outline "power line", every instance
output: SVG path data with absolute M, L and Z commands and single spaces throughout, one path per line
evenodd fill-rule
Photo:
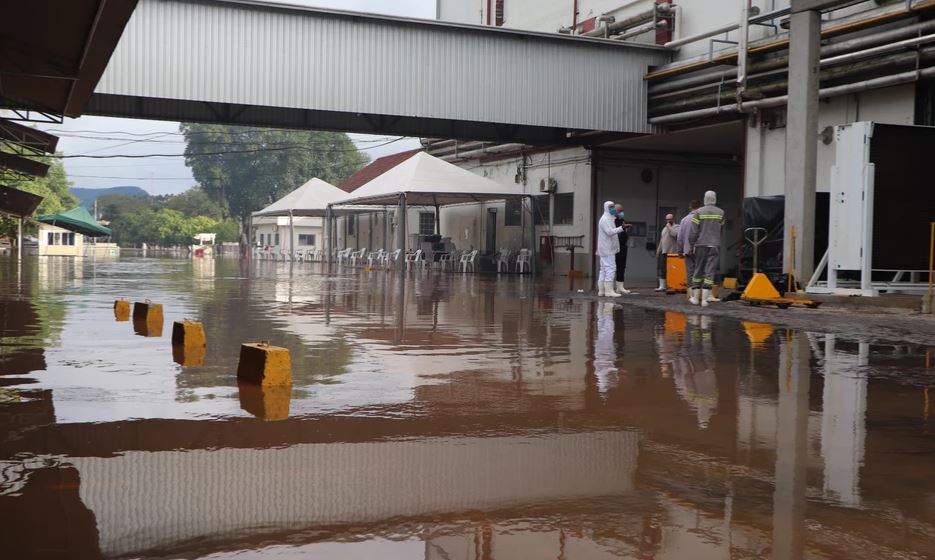
M 113 159 L 117 158 L 138 159 L 157 157 L 195 157 L 251 153 L 256 153 L 291 150 L 296 149 L 315 150 L 307 145 L 299 145 L 297 146 L 271 147 L 246 150 L 231 150 L 215 152 L 207 152 L 188 154 L 116 154 L 99 155 L 83 154 L 45 156 L 35 156 L 56 159 L 74 159 L 78 158 L 93 159 Z M 378 148 L 385 146 L 404 139 L 406 137 L 397 137 L 397 138 L 379 145 L 362 148 L 355 148 L 351 150 L 331 150 L 331 152 L 346 153 Z M 209 143 L 206 145 L 213 145 Z

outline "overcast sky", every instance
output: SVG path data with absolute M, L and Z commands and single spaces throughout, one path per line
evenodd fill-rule
M 181 154 L 184 150 L 184 139 L 178 132 L 179 122 L 153 121 L 86 116 L 76 119 L 68 119 L 61 125 L 41 125 L 41 128 L 59 136 L 58 150 L 66 155 L 87 154 Z M 70 181 L 77 187 L 102 188 L 125 185 L 138 186 L 155 195 L 181 192 L 196 184 L 181 156 L 138 159 L 65 159 L 65 165 Z M 285 3 L 430 19 L 435 18 L 436 0 L 284 0 Z M 418 147 L 418 139 L 408 138 L 381 146 L 396 137 L 351 134 L 352 138 L 361 150 L 373 158 Z

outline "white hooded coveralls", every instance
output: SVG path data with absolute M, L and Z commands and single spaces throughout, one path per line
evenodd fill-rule
M 615 256 L 620 250 L 618 234 L 623 231 L 623 227 L 615 227 L 613 217 L 610 213 L 610 208 L 615 204 L 611 201 L 604 202 L 604 212 L 598 223 L 597 234 L 597 247 L 596 254 L 599 258 L 600 262 L 599 276 L 598 281 L 614 281 L 616 273 L 616 265 Z

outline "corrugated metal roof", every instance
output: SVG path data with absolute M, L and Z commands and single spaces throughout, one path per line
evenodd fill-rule
M 609 41 L 383 17 L 239 3 L 184 0 L 141 0 L 95 93 L 113 97 L 196 101 L 255 107 L 289 108 L 369 115 L 374 130 L 391 127 L 393 118 L 446 119 L 507 125 L 629 132 L 651 132 L 646 116 L 646 86 L 642 79 L 649 66 L 665 63 L 667 55 L 660 49 Z

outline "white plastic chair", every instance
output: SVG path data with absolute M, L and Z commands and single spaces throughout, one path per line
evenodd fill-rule
M 398 266 L 401 253 L 401 249 L 396 249 L 388 254 L 384 259 L 384 265 L 387 269 L 393 266 L 393 267 Z
M 438 268 L 443 271 L 447 269 L 451 269 L 453 265 L 453 260 L 452 262 L 453 254 L 451 253 L 443 253 L 437 262 Z
M 385 252 L 383 249 L 379 249 L 378 251 L 370 253 L 367 258 L 368 266 L 372 268 L 374 264 L 374 261 L 376 261 L 378 265 L 382 263 L 382 261 L 385 257 Z
M 511 252 L 505 248 L 501 248 L 500 251 L 497 262 L 497 272 L 500 273 L 504 269 L 509 273 L 510 266 L 510 262 Z
M 344 249 L 337 252 L 337 259 L 338 264 L 345 264 L 349 260 L 351 253 L 351 249 Z
M 463 254 L 460 260 L 460 268 L 462 273 L 466 273 L 470 267 L 472 273 L 476 271 L 475 262 L 478 251 L 476 249 L 469 252 Z
M 521 249 L 518 255 L 514 266 L 514 270 L 519 273 L 529 272 L 530 268 L 530 253 L 529 249 Z
M 408 270 L 412 270 L 415 266 L 420 266 L 424 270 L 426 266 L 426 262 L 423 258 L 423 251 L 420 249 L 413 253 L 408 253 L 406 256 L 406 264 Z
M 356 266 L 360 263 L 361 265 L 367 252 L 366 248 L 350 253 L 350 263 L 352 266 Z

